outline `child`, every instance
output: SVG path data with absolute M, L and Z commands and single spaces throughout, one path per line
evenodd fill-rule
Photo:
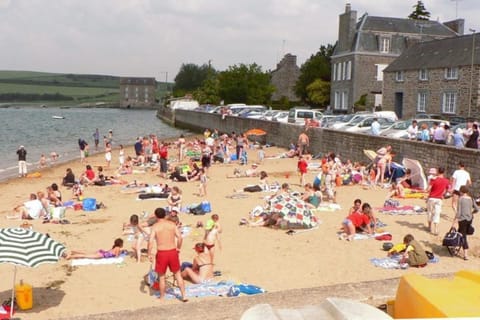
M 73 251 L 65 256 L 66 260 L 75 259 L 85 258 L 92 259 L 96 259 L 109 258 L 118 257 L 120 254 L 122 250 L 123 246 L 123 241 L 121 238 L 117 238 L 114 242 L 112 249 L 106 251 L 101 249 L 96 252 L 92 254 L 88 254 L 82 251 Z
M 305 176 L 307 172 L 308 164 L 308 163 L 304 157 L 304 156 L 301 155 L 297 164 L 298 171 L 300 172 L 300 185 L 303 186 L 304 186 L 305 182 Z
M 359 213 L 361 212 L 362 203 L 361 199 L 355 199 L 354 202 L 353 206 L 351 207 L 349 211 L 349 215 L 356 212 Z
M 45 168 L 47 163 L 47 162 L 46 158 L 44 154 L 42 154 L 39 161 L 38 168 Z
M 400 262 L 401 263 L 408 263 L 409 266 L 418 267 L 425 267 L 429 259 L 428 258 L 422 246 L 414 238 L 411 234 L 407 234 L 403 239 L 403 243 L 406 245 L 406 249 Z
M 400 198 L 404 198 L 405 196 L 404 188 L 402 184 L 403 183 L 392 182 L 390 191 L 388 196 L 387 199 L 394 197 Z
M 139 223 L 139 219 L 138 215 L 134 214 L 130 216 L 129 224 L 123 224 L 123 233 L 132 236 L 134 243 L 132 247 L 134 251 L 134 255 L 137 261 L 140 262 L 142 245 L 143 241 L 148 239 L 150 231 L 148 227 L 142 227 Z
M 119 156 L 119 160 L 120 168 L 123 168 L 125 162 L 124 149 L 122 144 L 120 144 Z
M 200 170 L 200 176 L 199 181 L 200 179 L 199 192 L 199 196 L 202 197 L 206 196 L 207 194 L 207 177 L 204 169 L 202 167 Z
M 205 246 L 208 250 L 211 258 L 212 264 L 214 260 L 215 246 L 216 241 L 218 243 L 219 249 L 221 249 L 220 234 L 222 230 L 219 222 L 219 218 L 218 214 L 213 214 L 210 219 L 206 221 L 205 227 L 205 231 L 204 242 Z
M 260 164 L 264 162 L 263 161 L 265 157 L 265 153 L 263 149 L 263 145 L 262 147 L 260 144 L 259 149 L 257 153 L 257 159 Z

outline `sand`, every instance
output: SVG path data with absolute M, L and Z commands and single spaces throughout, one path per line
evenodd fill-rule
M 208 195 L 203 198 L 197 197 L 197 182 L 171 183 L 183 189 L 183 204 L 199 203 L 202 199 L 210 201 L 214 213 L 219 214 L 223 229 L 222 238 L 223 250 L 217 251 L 215 268 L 223 274 L 215 280 L 229 280 L 257 285 L 269 291 L 274 291 L 399 277 L 410 272 L 429 274 L 452 272 L 463 269 L 479 269 L 480 259 L 476 256 L 480 243 L 477 234 L 468 238 L 473 252 L 469 261 L 450 256 L 441 245 L 442 235 L 450 228 L 453 215 L 449 200 L 445 199 L 439 237 L 429 234 L 425 229 L 426 215 L 393 216 L 377 213 L 377 217 L 389 226 L 383 228 L 393 234 L 393 242 L 401 242 L 405 234 L 412 233 L 426 248 L 439 256 L 440 262 L 420 269 L 392 270 L 377 268 L 370 263 L 369 258 L 385 256 L 381 242 L 373 239 L 349 242 L 338 239 L 336 232 L 355 198 L 368 202 L 375 208 L 383 205 L 387 192 L 383 189 L 365 189 L 359 186 L 343 186 L 337 189 L 337 199 L 342 209 L 338 211 L 315 213 L 322 222 L 317 229 L 288 236 L 284 230 L 239 226 L 240 219 L 246 217 L 255 206 L 264 204 L 263 198 L 269 193 L 253 193 L 242 199 L 227 198 L 236 189 L 256 182 L 257 178 L 226 179 L 239 164 L 214 164 L 209 172 Z M 17 281 L 21 279 L 34 286 L 34 306 L 32 310 L 17 312 L 22 319 L 49 319 L 135 309 L 163 304 L 177 304 L 180 309 L 183 304 L 176 300 L 158 301 L 143 285 L 143 277 L 150 267 L 149 261 L 138 263 L 128 256 L 122 265 L 101 265 L 70 267 L 70 261 L 62 260 L 55 264 L 44 264 L 34 269 L 18 267 Z M 65 244 L 68 249 L 92 251 L 110 248 L 115 238 L 122 237 L 122 225 L 134 213 L 151 212 L 157 207 L 166 205 L 166 201 L 136 201 L 136 195 L 120 193 L 121 185 L 103 187 L 91 186 L 86 188 L 85 195 L 103 202 L 108 208 L 90 212 L 67 210 L 66 217 L 72 224 L 44 224 L 40 221 L 31 221 L 34 230 L 48 233 L 55 239 Z M 41 178 L 13 179 L 0 184 L 2 203 L 0 207 L 0 227 L 17 227 L 23 221 L 5 219 L 15 205 L 27 200 L 29 193 L 43 190 L 53 182 L 60 183 L 66 168 L 70 166 L 78 177 L 85 167 L 78 161 L 43 170 Z M 294 190 L 302 191 L 296 171 L 297 159 L 266 159 L 260 166 L 260 170 L 266 170 L 272 177 L 269 181 L 289 182 Z M 205 222 L 208 217 L 180 214 L 182 224 L 192 226 L 193 230 L 185 239 L 181 254 L 182 261 L 190 261 L 194 255 L 193 244 L 202 239 L 203 229 L 194 229 L 197 221 Z M 13 265 L 0 264 L 0 300 L 5 300 L 11 295 Z M 166 182 L 156 176 L 157 172 L 124 176 L 127 181 L 137 180 L 152 183 Z M 92 166 L 104 165 L 103 153 L 87 159 Z M 404 198 L 400 203 L 425 206 L 425 200 Z M 113 150 L 112 168 L 118 165 L 118 150 Z M 285 150 L 268 147 L 267 155 L 275 155 Z M 68 199 L 72 192 L 61 186 L 64 199 Z M 249 150 L 250 163 L 256 160 L 256 151 Z M 312 181 L 317 172 L 309 171 L 307 181 Z M 192 298 L 189 303 L 201 303 L 205 298 Z M 133 148 L 128 147 L 126 154 L 133 153 Z M 126 249 L 130 249 L 130 243 L 126 242 Z M 230 298 L 212 298 L 221 300 Z M 113 168 L 106 172 L 113 173 Z

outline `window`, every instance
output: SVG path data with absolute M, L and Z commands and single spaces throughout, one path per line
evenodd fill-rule
M 445 113 L 454 114 L 456 111 L 456 102 L 457 94 L 454 92 L 444 92 L 443 95 L 443 99 L 442 112 Z
M 428 80 L 428 73 L 427 69 L 420 69 L 419 72 L 419 80 L 424 81 Z
M 346 63 L 345 72 L 345 80 L 351 80 L 351 61 L 347 61 Z
M 339 81 L 341 80 L 341 63 L 338 63 L 337 66 L 336 70 L 337 72 L 336 80 Z
M 397 71 L 395 75 L 395 80 L 398 82 L 403 82 L 404 80 L 404 72 L 402 71 Z
M 454 67 L 450 68 L 445 68 L 445 79 L 450 80 L 454 79 L 458 79 L 458 69 L 457 67 Z
M 426 111 L 427 97 L 427 93 L 425 92 L 420 92 L 418 93 L 417 102 L 417 112 L 424 112 Z
M 343 110 L 347 110 L 348 108 L 348 93 L 347 91 L 343 91 L 342 94 L 341 109 Z
M 335 81 L 337 80 L 336 75 L 337 69 L 337 65 L 335 62 L 333 65 L 332 80 Z
M 340 93 L 339 91 L 335 91 L 334 100 L 334 108 L 336 109 L 340 109 L 340 99 L 341 101 Z
M 385 37 L 381 37 L 380 40 L 380 52 L 385 53 L 391 52 L 390 51 L 390 38 Z
M 375 64 L 376 70 L 376 78 L 374 78 L 378 81 L 383 81 L 383 71 L 387 66 L 387 64 Z

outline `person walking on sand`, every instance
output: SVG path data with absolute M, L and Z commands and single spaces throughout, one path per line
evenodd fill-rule
M 112 151 L 111 145 L 110 142 L 107 142 L 105 148 L 105 154 L 106 164 L 106 168 L 109 168 L 110 166 L 112 155 L 111 151 Z
M 440 217 L 442 209 L 442 201 L 445 193 L 448 189 L 449 185 L 449 180 L 444 177 L 444 173 L 445 169 L 441 166 L 437 171 L 437 176 L 435 179 L 431 179 L 430 184 L 427 190 L 429 194 L 427 201 L 428 230 L 433 234 L 436 235 L 438 234 L 438 225 L 440 221 Z
M 152 226 L 147 249 L 149 261 L 153 261 L 153 244 L 156 243 L 157 252 L 155 258 L 155 270 L 158 274 L 159 278 L 159 284 L 160 294 L 159 299 L 165 298 L 166 284 L 166 272 L 167 266 L 174 275 L 180 289 L 181 295 L 180 299 L 184 302 L 188 301 L 185 297 L 185 288 L 184 281 L 181 275 L 180 268 L 179 252 L 182 246 L 183 239 L 180 231 L 175 224 L 165 219 L 166 213 L 163 208 L 157 208 L 155 211 L 155 216 L 157 217 L 158 221 Z
M 27 174 L 27 167 L 26 160 L 27 152 L 22 144 L 17 151 L 18 159 L 19 177 L 25 177 Z
M 297 164 L 297 168 L 300 174 L 300 185 L 303 187 L 305 184 L 305 176 L 307 173 L 308 163 L 304 156 L 300 154 L 299 159 L 299 160 Z
M 309 147 L 309 143 L 310 143 L 308 135 L 305 133 L 307 132 L 303 132 L 299 135 L 298 140 L 298 155 L 300 156 L 306 153 L 307 153 L 307 148 Z
M 84 139 L 80 138 L 78 139 L 78 143 L 80 151 L 80 159 L 81 163 L 84 163 L 85 161 L 87 149 L 88 144 L 87 143 Z
M 467 186 L 467 187 L 471 185 L 471 178 L 469 172 L 465 170 L 465 166 L 463 162 L 459 162 L 458 165 L 458 169 L 454 171 L 454 172 L 451 178 L 451 189 L 453 190 L 452 195 L 452 208 L 456 214 L 456 210 L 459 196 L 460 196 L 460 187 L 463 186 Z
M 99 130 L 97 127 L 95 131 L 93 134 L 94 141 L 95 145 L 95 150 L 98 150 L 99 140 L 100 137 Z

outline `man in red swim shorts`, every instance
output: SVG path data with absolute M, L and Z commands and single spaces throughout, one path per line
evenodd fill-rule
M 185 288 L 183 279 L 181 275 L 180 269 L 179 252 L 182 245 L 182 240 L 181 233 L 174 223 L 165 219 L 166 213 L 163 208 L 157 208 L 155 211 L 155 215 L 158 220 L 152 227 L 148 247 L 149 260 L 153 262 L 153 256 L 152 251 L 154 242 L 157 248 L 155 270 L 159 276 L 160 299 L 165 298 L 166 284 L 166 280 L 165 276 L 167 268 L 168 267 L 175 277 L 181 292 L 180 300 L 186 303 L 185 294 Z

